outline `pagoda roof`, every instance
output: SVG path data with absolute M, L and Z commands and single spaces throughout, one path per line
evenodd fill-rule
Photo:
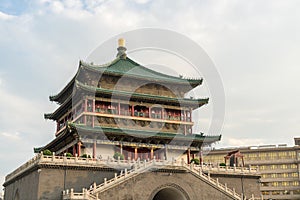
M 197 79 L 178 77 L 165 74 L 152 70 L 141 65 L 137 63 L 128 57 L 124 58 L 118 57 L 112 61 L 106 64 L 100 65 L 96 65 L 89 63 L 81 61 L 79 63 L 79 68 L 76 74 L 66 86 L 58 94 L 49 97 L 50 101 L 55 101 L 61 104 L 67 98 L 62 96 L 64 96 L 66 92 L 68 93 L 72 92 L 72 88 L 74 87 L 75 81 L 77 77 L 81 70 L 89 71 L 93 73 L 97 73 L 101 75 L 104 74 L 114 76 L 125 76 L 129 78 L 144 80 L 151 80 L 151 82 L 189 85 L 193 88 L 197 86 L 202 84 L 203 80 L 202 78 Z
M 81 65 L 84 69 L 88 69 L 93 71 L 107 74 L 112 75 L 121 76 L 126 75 L 126 77 L 131 77 L 139 79 L 155 81 L 160 82 L 176 83 L 194 85 L 198 85 L 202 83 L 203 79 L 187 79 L 180 77 L 173 76 L 162 73 L 152 70 L 137 63 L 131 59 L 127 57 L 125 59 L 123 58 L 119 58 L 119 57 L 107 64 L 101 65 L 97 65 L 91 64 L 81 61 Z
M 118 128 L 106 127 L 90 127 L 85 125 L 72 123 L 68 123 L 67 128 L 53 140 L 48 144 L 42 147 L 34 148 L 35 153 L 48 149 L 52 151 L 58 151 L 62 147 L 67 145 L 74 140 L 79 141 L 85 138 L 95 138 L 102 139 L 105 135 L 105 139 L 111 140 L 126 141 L 132 141 L 136 140 L 143 143 L 151 143 L 151 141 L 160 141 L 165 144 L 167 144 L 174 141 L 178 144 L 195 146 L 199 146 L 205 143 L 210 144 L 221 140 L 221 135 L 211 136 L 206 136 L 202 133 L 198 134 L 185 135 L 166 132 L 148 131 L 143 130 Z M 157 145 L 157 142 L 153 143 Z
M 169 97 L 156 95 L 152 95 L 141 93 L 133 93 L 126 91 L 113 90 L 102 88 L 87 85 L 76 80 L 75 81 L 75 85 L 74 83 L 75 88 L 81 90 L 86 93 L 90 93 L 96 96 L 100 96 L 102 97 L 106 95 L 110 97 L 112 95 L 114 95 L 114 98 L 121 98 L 119 99 L 125 98 L 126 101 L 129 98 L 133 100 L 139 100 L 143 99 L 147 101 L 158 103 L 163 103 L 167 102 L 171 104 L 173 103 L 178 104 L 182 106 L 186 106 L 186 105 L 190 106 L 194 108 L 198 108 L 203 105 L 207 104 L 209 100 L 208 98 L 201 99 L 179 98 Z M 65 109 L 70 107 L 72 98 L 68 97 L 65 101 L 55 112 L 47 114 L 44 115 L 45 119 L 51 119 L 56 120 L 63 114 Z

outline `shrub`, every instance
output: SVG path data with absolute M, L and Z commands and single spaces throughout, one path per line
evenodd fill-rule
M 224 163 L 220 163 L 219 166 L 224 167 L 226 167 L 226 164 Z
M 85 158 L 91 158 L 91 156 L 86 154 L 84 154 L 80 157 Z
M 113 158 L 117 160 L 118 158 L 119 156 L 120 158 L 120 160 L 124 160 L 124 155 L 118 152 L 115 152 L 113 156 Z
M 193 159 L 191 159 L 191 164 L 193 161 L 194 164 L 199 165 L 200 163 L 199 159 L 195 158 Z
M 52 152 L 49 150 L 47 149 L 43 151 L 43 155 L 52 156 Z
M 73 155 L 72 154 L 68 152 L 67 154 L 66 152 L 66 157 L 73 157 Z

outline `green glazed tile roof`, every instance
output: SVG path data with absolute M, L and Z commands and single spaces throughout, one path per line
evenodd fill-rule
M 160 132 L 144 130 L 130 129 L 106 127 L 89 127 L 85 125 L 70 123 L 69 125 L 72 127 L 76 128 L 78 130 L 82 130 L 92 132 L 102 132 L 106 133 L 107 132 L 116 134 L 121 135 L 127 135 L 129 132 L 131 136 L 135 136 L 137 137 L 141 136 L 143 137 L 151 135 L 151 137 L 157 138 L 168 139 L 173 139 L 175 136 L 176 140 L 185 140 L 202 141 L 209 142 L 209 143 L 218 141 L 221 139 L 221 135 L 211 136 L 206 136 L 202 134 L 194 134 L 190 135 L 178 134 L 166 132 Z
M 79 63 L 79 68 L 76 74 L 68 84 L 57 94 L 49 97 L 50 101 L 58 101 L 61 105 L 67 97 L 63 96 L 71 92 L 75 82 L 77 76 L 80 72 L 81 69 L 90 70 L 88 71 L 95 72 L 101 74 L 101 73 L 109 75 L 123 76 L 140 79 L 145 80 L 151 80 L 151 81 L 168 83 L 179 84 L 190 85 L 191 89 L 197 86 L 202 84 L 203 80 L 202 78 L 196 79 L 192 79 L 172 76 L 155 71 L 140 65 L 134 61 L 127 57 L 126 59 L 118 58 L 109 63 L 102 65 L 97 65 L 91 64 L 81 61 Z
M 179 77 L 172 76 L 158 72 L 155 71 L 140 65 L 134 61 L 127 57 L 126 59 L 117 58 L 110 63 L 103 65 L 93 65 L 83 62 L 81 62 L 81 64 L 84 68 L 99 72 L 101 73 L 105 73 L 115 75 L 121 75 L 119 76 L 125 75 L 129 77 L 133 77 L 143 79 L 149 79 L 153 81 L 161 81 L 165 82 L 178 83 L 195 85 L 199 85 L 201 84 L 203 80 L 201 79 L 187 79 Z
M 113 94 L 117 96 L 124 96 L 133 98 L 152 99 L 170 102 L 178 102 L 184 104 L 207 104 L 209 100 L 208 98 L 202 99 L 197 99 L 179 98 L 169 97 L 157 95 L 153 95 L 141 93 L 135 93 L 124 91 L 116 91 L 108 89 L 100 88 L 87 85 L 84 84 L 78 81 L 76 81 L 76 87 L 81 88 L 88 91 L 101 94 Z
M 149 138 L 149 134 L 151 139 L 161 139 L 167 141 L 173 140 L 191 143 L 196 144 L 208 143 L 208 144 L 216 142 L 221 140 L 221 135 L 209 136 L 201 134 L 197 134 L 187 135 L 179 134 L 164 132 L 157 132 L 140 130 L 130 129 L 124 129 L 104 127 L 90 127 L 83 125 L 72 123 L 68 123 L 67 128 L 59 135 L 53 140 L 49 143 L 42 147 L 34 148 L 34 152 L 37 153 L 43 150 L 47 149 L 51 149 L 58 145 L 58 143 L 64 142 L 67 138 L 73 137 L 72 138 L 80 141 L 80 138 L 86 137 L 86 133 L 93 133 L 91 134 L 104 133 L 112 134 L 115 136 L 121 136 L 128 137 L 128 133 L 130 132 L 130 137 L 145 138 Z

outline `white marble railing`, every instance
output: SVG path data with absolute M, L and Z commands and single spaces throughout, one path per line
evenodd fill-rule
M 63 165 L 67 165 L 86 166 L 108 166 L 106 167 L 114 166 L 120 168 L 133 165 L 136 161 L 121 160 L 109 159 L 103 160 L 88 158 L 75 157 L 59 156 L 54 155 L 50 156 L 39 154 L 37 154 L 37 155 L 6 176 L 6 182 L 16 177 L 32 167 L 39 164 Z
M 83 188 L 82 193 L 75 193 L 73 189 L 72 188 L 69 192 L 69 190 L 63 191 L 63 200 L 97 200 L 97 198 L 93 195 L 89 193 L 87 189 Z
M 196 167 L 192 164 L 188 166 L 186 165 L 183 166 L 195 175 L 207 181 L 211 184 L 215 186 L 220 190 L 227 193 L 228 194 L 234 197 L 235 199 L 242 200 L 242 196 L 236 193 L 235 188 L 232 189 L 228 188 L 226 182 L 224 185 L 220 183 L 219 182 L 218 178 L 216 179 L 211 178 L 209 172 L 207 175 L 203 172 L 201 167 Z
M 194 166 L 199 168 L 201 167 L 203 171 L 214 172 L 228 173 L 233 174 L 238 174 L 236 173 L 245 174 L 257 174 L 259 172 L 257 167 L 251 167 L 251 166 L 247 168 L 248 167 L 238 167 L 220 166 L 214 167 L 210 165 L 203 165 L 199 166 Z
M 57 156 L 53 154 L 52 156 L 48 156 L 40 154 L 37 155 L 24 164 L 22 165 L 11 173 L 6 176 L 6 182 L 17 176 L 21 174 L 30 168 L 38 164 L 42 164 L 63 165 L 90 166 L 95 166 L 114 167 L 120 169 L 125 168 L 129 168 L 135 164 L 141 161 L 129 160 L 116 160 L 112 158 L 109 158 L 105 160 L 94 159 L 92 158 L 71 157 L 61 156 Z M 234 174 L 238 173 L 249 174 L 254 174 L 258 173 L 257 168 L 252 168 L 230 167 L 215 167 L 203 165 L 196 166 L 197 168 L 201 167 L 202 171 L 209 172 L 221 172 Z M 156 161 L 156 164 L 163 163 L 164 166 L 177 166 L 181 165 L 179 160 L 179 165 L 175 160 L 169 161 L 164 160 L 162 161 Z M 150 162 L 149 160 L 146 162 Z

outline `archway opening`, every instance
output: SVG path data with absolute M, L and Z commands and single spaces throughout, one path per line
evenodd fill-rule
M 165 188 L 161 190 L 156 193 L 153 199 L 154 200 L 187 200 L 183 193 L 180 191 L 174 188 Z

